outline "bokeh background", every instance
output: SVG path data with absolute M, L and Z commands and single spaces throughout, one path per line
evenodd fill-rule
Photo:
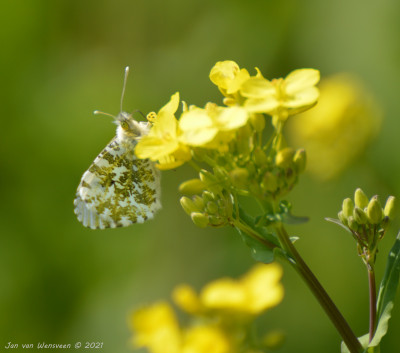
M 359 75 L 379 101 L 385 114 L 380 135 L 360 158 L 333 181 L 321 182 L 305 175 L 290 197 L 296 214 L 310 216 L 310 223 L 289 229 L 300 237 L 297 246 L 359 336 L 368 331 L 367 277 L 351 236 L 322 218 L 336 216 L 342 200 L 361 186 L 368 195 L 379 194 L 385 198 L 390 194 L 400 197 L 399 117 L 400 47 L 400 2 L 393 0 L 340 0 L 334 1 L 302 0 L 257 1 L 209 0 L 84 1 L 78 0 L 16 0 L 3 2 L 0 18 L 1 56 L 0 221 L 0 351 L 10 341 L 17 344 L 44 342 L 51 343 L 104 342 L 102 353 L 131 352 L 128 342 L 131 335 L 126 322 L 129 312 L 140 304 L 169 297 L 172 287 L 185 281 L 199 288 L 209 280 L 224 276 L 239 276 L 253 264 L 249 251 L 232 229 L 197 229 L 180 208 L 177 188 L 180 182 L 195 174 L 187 167 L 163 173 L 163 209 L 153 221 L 125 229 L 94 231 L 83 228 L 74 217 L 72 202 L 81 175 L 115 133 L 110 118 L 91 115 L 94 109 L 118 114 L 124 66 L 131 65 L 131 71 L 124 102 L 125 111 L 139 109 L 145 113 L 161 108 L 178 89 L 184 101 L 201 106 L 208 101 L 221 102 L 221 97 L 207 76 L 215 61 L 231 59 L 250 70 L 257 65 L 267 77 L 281 77 L 296 68 L 309 67 L 320 69 L 323 76 L 344 71 Z M 262 319 L 265 329 L 282 329 L 288 336 L 280 352 L 339 352 L 340 338 L 310 293 L 291 268 L 284 266 L 285 299 L 282 304 L 266 313 Z M 388 336 L 383 341 L 383 352 L 397 352 L 400 325 L 400 303 L 396 304 Z M 393 243 L 397 222 L 382 244 L 378 264 L 378 275 L 382 273 L 386 254 Z

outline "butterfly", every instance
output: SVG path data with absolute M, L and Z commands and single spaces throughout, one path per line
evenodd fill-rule
M 150 129 L 150 123 L 136 121 L 131 114 L 122 111 L 122 105 L 129 68 L 125 67 L 124 81 L 121 99 L 121 112 L 115 117 L 109 114 L 98 111 L 93 112 L 97 114 L 103 114 L 112 116 L 117 124 L 116 135 L 96 158 L 89 168 L 83 175 L 77 190 L 74 202 L 74 211 L 79 221 L 86 227 L 97 229 L 124 227 L 129 226 L 134 223 L 141 223 L 153 217 L 156 211 L 161 208 L 160 198 L 161 194 L 160 181 L 160 172 L 150 160 L 137 158 L 134 152 L 136 144 L 141 137 L 147 135 Z

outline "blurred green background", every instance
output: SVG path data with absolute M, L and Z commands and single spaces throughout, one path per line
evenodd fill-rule
M 329 183 L 320 183 L 305 175 L 290 197 L 295 213 L 312 217 L 308 224 L 291 228 L 292 234 L 300 236 L 297 246 L 359 336 L 368 331 L 367 277 L 362 264 L 356 255 L 355 244 L 347 233 L 322 219 L 326 216 L 335 217 L 343 199 L 361 186 L 368 195 L 379 194 L 385 198 L 390 194 L 400 197 L 399 117 L 400 49 L 400 2 L 393 0 L 340 0 L 327 2 L 315 0 L 246 1 L 218 0 L 151 0 L 141 1 L 15 0 L 4 2 L 0 15 L 1 57 L 1 157 L 0 300 L 0 351 L 8 343 L 46 343 L 104 342 L 102 353 L 130 352 L 128 341 L 131 335 L 126 323 L 129 312 L 140 304 L 168 297 L 175 284 L 187 282 L 198 288 L 210 280 L 222 276 L 239 276 L 253 264 L 249 251 L 232 229 L 197 229 L 180 208 L 177 188 L 180 182 L 195 174 L 187 167 L 163 173 L 163 208 L 154 221 L 124 229 L 97 231 L 86 230 L 74 217 L 72 201 L 81 176 L 96 156 L 114 135 L 115 127 L 107 117 L 93 116 L 92 111 L 96 109 L 118 114 L 124 66 L 132 66 L 124 103 L 125 111 L 139 109 L 145 113 L 161 108 L 178 89 L 183 100 L 201 106 L 210 100 L 221 103 L 221 97 L 207 76 L 215 61 L 231 59 L 250 70 L 257 65 L 267 77 L 279 77 L 296 68 L 309 67 L 320 69 L 323 76 L 342 71 L 352 72 L 360 76 L 380 101 L 384 111 L 382 132 L 362 158 L 337 179 Z M 340 338 L 310 293 L 291 268 L 285 266 L 284 283 L 286 292 L 283 304 L 266 313 L 262 320 L 266 329 L 282 328 L 287 334 L 287 341 L 279 352 L 339 352 Z M 383 342 L 383 352 L 396 352 L 397 333 L 400 328 L 400 305 L 399 301 L 394 310 L 389 333 Z M 397 223 L 382 243 L 377 272 L 382 273 L 386 254 L 393 242 Z

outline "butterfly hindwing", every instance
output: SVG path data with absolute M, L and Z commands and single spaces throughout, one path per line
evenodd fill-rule
M 154 213 L 161 208 L 160 197 L 160 179 L 159 172 L 151 161 L 139 159 L 134 155 L 134 147 L 137 143 L 124 142 L 115 137 L 98 156 L 89 168 L 83 175 L 76 194 L 75 205 L 75 212 L 80 222 L 85 226 L 94 229 L 99 229 L 129 226 L 134 223 L 141 223 L 148 219 L 153 218 Z

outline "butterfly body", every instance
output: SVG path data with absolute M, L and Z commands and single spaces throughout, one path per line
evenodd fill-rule
M 115 137 L 96 158 L 90 167 L 83 175 L 77 190 L 74 203 L 75 207 L 74 211 L 78 219 L 84 226 L 94 229 L 102 229 L 128 226 L 134 223 L 141 223 L 153 217 L 155 212 L 161 208 L 160 197 L 160 174 L 154 163 L 147 159 L 138 159 L 135 155 L 134 150 L 138 140 L 142 136 L 147 134 L 149 130 L 149 124 L 144 122 L 136 122 L 129 113 L 121 112 L 115 119 L 118 126 Z

